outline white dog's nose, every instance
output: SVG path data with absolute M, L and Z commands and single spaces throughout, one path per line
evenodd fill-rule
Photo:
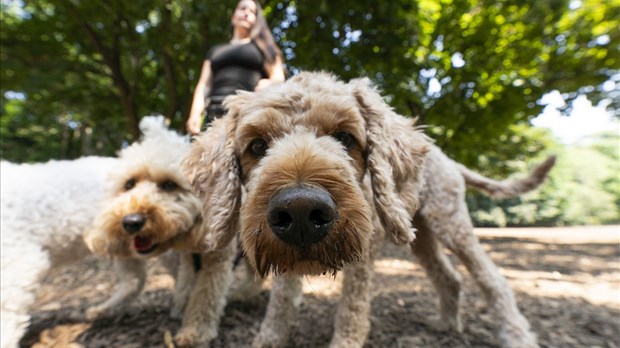
M 125 231 L 130 234 L 134 234 L 140 231 L 146 222 L 146 218 L 144 214 L 138 213 L 134 214 L 130 214 L 123 217 L 122 221 L 122 225 Z
M 325 189 L 299 186 L 282 190 L 272 197 L 267 208 L 268 222 L 273 233 L 285 242 L 300 247 L 306 247 L 321 240 L 325 237 L 336 220 L 338 216 L 336 204 L 329 193 Z

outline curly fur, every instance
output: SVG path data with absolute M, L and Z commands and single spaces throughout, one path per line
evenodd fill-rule
M 241 185 L 239 178 L 233 174 L 238 172 L 237 163 L 234 152 L 233 136 L 236 122 L 234 120 L 225 124 L 217 118 L 215 122 L 219 126 L 209 128 L 209 137 L 200 137 L 194 138 L 196 145 L 191 148 L 189 153 L 184 159 L 182 165 L 182 171 L 192 185 L 195 193 L 203 203 L 203 217 L 204 225 L 202 229 L 205 233 L 202 246 L 204 250 L 219 249 L 230 243 L 237 230 L 236 218 L 240 203 Z M 235 117 L 232 115 L 227 118 Z
M 513 294 L 505 280 L 482 249 L 473 232 L 464 197 L 466 183 L 496 195 L 515 196 L 539 186 L 553 165 L 553 159 L 548 160 L 523 181 L 501 183 L 480 176 L 448 158 L 413 125 L 415 121 L 394 113 L 367 79 L 355 79 L 348 83 L 341 82 L 329 73 L 300 73 L 284 83 L 255 93 L 245 92 L 225 100 L 229 112 L 196 141 L 183 166 L 195 190 L 202 192 L 201 199 L 206 206 L 218 205 L 220 209 L 228 209 L 226 219 L 204 229 L 210 246 L 226 245 L 238 227 L 242 247 L 259 273 L 264 275 L 270 270 L 286 274 L 275 278 L 267 314 L 254 341 L 256 348 L 286 345 L 295 296 L 300 287 L 298 275 L 344 270 L 343 294 L 337 312 L 331 347 L 362 347 L 370 328 L 370 288 L 373 261 L 385 235 L 398 244 L 409 244 L 437 288 L 440 298 L 440 319 L 436 323 L 439 329 L 461 330 L 458 306 L 460 299 L 460 279 L 442 252 L 441 244 L 448 247 L 461 259 L 482 289 L 491 307 L 501 318 L 500 338 L 506 347 L 536 347 L 536 338 L 516 306 Z M 268 215 L 269 201 L 289 187 L 317 187 L 328 192 L 337 207 L 337 219 L 323 239 L 308 245 L 295 245 L 282 239 L 271 227 Z M 343 131 L 354 141 L 339 143 Z M 210 179 L 215 172 L 224 182 Z M 240 184 L 244 187 L 245 198 L 241 201 Z M 262 145 L 268 148 L 263 154 L 260 150 Z
M 403 124 L 412 125 L 411 121 L 400 116 L 381 126 L 380 112 L 367 105 L 359 105 L 363 95 L 375 93 L 367 83 L 331 85 L 332 78 L 327 74 L 311 76 L 301 74 L 294 79 L 295 83 L 274 86 L 257 99 L 250 92 L 227 98 L 228 115 L 215 121 L 205 134 L 197 138 L 190 153 L 183 162 L 183 169 L 206 207 L 222 214 L 205 211 L 205 238 L 210 247 L 228 244 L 239 227 L 241 241 L 249 258 L 263 275 L 270 270 L 278 272 L 324 273 L 341 269 L 347 263 L 362 259 L 366 253 L 372 233 L 371 210 L 362 193 L 361 184 L 366 168 L 370 169 L 375 196 L 375 202 L 385 214 L 379 214 L 390 235 L 398 242 L 411 242 L 414 237 L 410 216 L 418 208 L 417 194 L 401 195 L 396 193 L 398 189 L 419 190 L 420 170 L 415 161 L 422 161 L 428 146 L 424 136 L 413 128 L 398 126 Z M 268 232 L 267 222 L 263 213 L 270 196 L 280 189 L 297 185 L 326 188 L 336 201 L 341 219 L 324 240 L 309 247 L 308 251 L 300 250 L 281 241 Z M 265 138 L 269 143 L 268 155 L 259 161 L 248 154 L 248 147 L 255 138 Z M 348 153 L 335 138 L 316 135 L 333 135 L 338 131 L 349 131 L 359 144 Z M 380 143 L 380 137 L 372 138 L 363 131 L 369 123 L 375 125 L 368 128 L 390 139 L 408 134 L 411 141 L 402 144 L 396 141 Z M 247 199 L 241 204 L 241 183 L 247 189 Z M 318 93 L 306 93 L 312 87 Z M 400 187 L 395 184 L 395 179 L 401 180 Z M 315 86 L 331 86 L 331 88 L 314 88 Z
M 172 316 L 183 316 L 182 326 L 175 337 L 176 344 L 180 346 L 191 346 L 205 344 L 217 336 L 217 329 L 226 301 L 226 294 L 232 278 L 232 262 L 235 248 L 233 243 L 222 249 L 201 254 L 201 269 L 194 275 L 192 264 L 192 252 L 200 251 L 199 241 L 202 237 L 202 205 L 179 168 L 181 158 L 189 151 L 189 139 L 165 128 L 163 117 L 143 118 L 140 126 L 145 136 L 143 140 L 130 146 L 119 153 L 119 163 L 109 176 L 101 209 L 84 235 L 86 243 L 93 253 L 121 258 L 139 258 L 156 256 L 171 250 L 179 250 L 181 266 L 175 287 L 175 294 Z M 144 284 L 143 269 L 137 278 L 143 279 L 138 286 L 121 292 L 124 296 L 115 297 L 89 311 L 91 317 L 107 314 L 140 292 Z
M 189 139 L 181 136 L 166 128 L 162 117 L 145 117 L 140 124 L 144 138 L 119 152 L 119 163 L 109 174 L 106 181 L 105 194 L 102 206 L 93 223 L 85 232 L 85 240 L 92 251 L 98 254 L 122 256 L 137 255 L 131 243 L 139 236 L 144 239 L 149 238 L 158 246 L 150 255 L 155 256 L 178 244 L 191 243 L 191 230 L 198 226 L 197 221 L 201 219 L 201 203 L 192 192 L 188 182 L 179 170 L 179 162 L 189 149 Z M 123 217 L 133 213 L 141 213 L 148 217 L 138 235 L 131 235 L 123 229 Z M 170 185 L 169 189 L 164 185 Z
M 18 164 L 2 161 L 0 169 L 1 175 L 1 228 L 2 232 L 1 267 L 1 302 L 2 330 L 0 335 L 3 348 L 15 348 L 28 325 L 30 317 L 27 311 L 33 302 L 38 283 L 51 269 L 87 256 L 89 252 L 81 238 L 83 230 L 92 220 L 96 214 L 102 195 L 107 171 L 117 164 L 117 159 L 98 157 L 86 157 L 73 161 L 51 161 L 46 163 L 28 164 Z

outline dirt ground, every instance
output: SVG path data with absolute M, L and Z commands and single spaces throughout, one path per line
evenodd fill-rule
M 478 229 L 477 233 L 485 249 L 500 268 L 514 290 L 520 308 L 538 334 L 541 347 L 620 347 L 620 226 L 590 228 L 522 229 Z M 32 312 L 33 319 L 30 329 L 21 342 L 21 347 L 165 347 L 165 336 L 179 329 L 180 321 L 169 318 L 168 311 L 171 303 L 173 280 L 157 262 L 153 261 L 145 291 L 116 318 L 90 322 L 83 317 L 85 309 L 104 300 L 113 290 L 115 279 L 108 262 L 92 258 L 50 275 L 43 284 Z M 386 243 L 376 264 L 376 274 L 373 288 L 372 329 L 365 347 L 497 347 L 497 319 L 487 312 L 484 300 L 464 268 L 453 258 L 464 277 L 464 293 L 462 306 L 464 334 L 434 332 L 425 321 L 436 312 L 437 297 L 427 277 L 406 248 Z M 304 300 L 297 313 L 288 347 L 323 347 L 327 345 L 333 331 L 332 324 L 340 290 L 340 277 L 324 277 L 304 279 Z M 211 347 L 247 347 L 258 330 L 267 305 L 269 282 L 265 282 L 265 291 L 251 301 L 229 303 L 222 321 L 219 335 Z

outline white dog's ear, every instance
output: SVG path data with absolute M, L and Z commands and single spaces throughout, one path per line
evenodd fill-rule
M 206 250 L 220 249 L 228 245 L 235 236 L 238 229 L 238 218 L 241 196 L 241 182 L 239 176 L 239 169 L 234 147 L 234 134 L 236 129 L 238 117 L 238 108 L 233 100 L 230 104 L 227 100 L 228 113 L 221 118 L 215 119 L 210 127 L 193 141 L 189 154 L 183 159 L 181 167 L 184 174 L 188 179 L 203 205 L 203 218 L 201 231 L 204 236 L 202 247 Z M 234 99 L 239 96 L 228 97 Z
M 353 79 L 349 84 L 357 101 L 360 112 L 366 122 L 367 142 L 367 165 L 371 178 L 374 201 L 379 218 L 387 233 L 395 243 L 402 244 L 412 242 L 415 238 L 415 230 L 412 224 L 413 217 L 419 206 L 419 196 L 423 181 L 421 172 L 429 147 L 429 143 L 426 137 L 414 127 L 415 119 L 406 118 L 395 113 L 371 84 L 369 79 Z
M 82 235 L 84 241 L 89 250 L 93 253 L 97 255 L 106 255 L 108 250 L 107 245 L 104 238 L 100 238 L 103 236 L 100 236 L 97 229 L 91 223 L 84 231 Z
M 126 240 L 121 238 L 110 238 L 104 231 L 110 229 L 109 224 L 111 224 L 111 220 L 105 219 L 101 216 L 97 216 L 92 224 L 89 225 L 82 233 L 83 240 L 90 251 L 94 254 L 100 256 L 127 257 L 131 257 L 131 250 L 130 246 Z

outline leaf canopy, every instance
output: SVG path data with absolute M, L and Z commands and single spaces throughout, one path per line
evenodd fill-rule
M 545 148 L 545 143 L 528 136 L 529 120 L 543 109 L 539 99 L 546 93 L 557 89 L 568 101 L 583 93 L 595 103 L 603 100 L 620 117 L 620 47 L 620 0 L 541 0 L 509 1 L 439 0 L 273 1 L 262 1 L 265 14 L 285 57 L 289 76 L 301 70 L 328 70 L 347 79 L 367 75 L 380 86 L 387 100 L 400 113 L 417 117 L 429 133 L 450 156 L 473 167 L 510 171 L 510 166 L 498 165 L 506 161 L 526 158 Z M 2 157 L 17 161 L 75 157 L 86 154 L 112 155 L 122 144 L 138 137 L 138 120 L 147 114 L 163 113 L 175 128 L 183 130 L 201 63 L 209 47 L 229 39 L 230 17 L 236 0 L 123 1 L 38 0 L 2 3 L 1 27 Z

